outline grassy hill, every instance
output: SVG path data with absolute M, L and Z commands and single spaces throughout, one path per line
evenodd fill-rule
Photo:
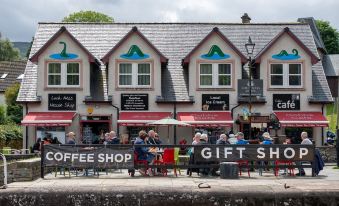
M 14 46 L 14 47 L 19 49 L 21 58 L 26 59 L 26 55 L 28 48 L 29 50 L 30 42 L 12 42 Z

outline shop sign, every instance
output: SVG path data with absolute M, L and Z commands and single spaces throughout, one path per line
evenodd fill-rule
M 238 79 L 238 95 L 239 97 L 250 96 L 250 81 L 247 79 Z M 253 79 L 252 82 L 251 92 L 251 96 L 263 96 L 263 80 L 261 79 Z
M 300 94 L 273 94 L 273 110 L 300 110 Z
M 76 94 L 48 94 L 48 110 L 76 110 Z
M 66 145 L 44 145 L 42 161 L 44 166 L 54 166 L 67 167 L 71 165 L 76 168 L 110 168 L 115 169 L 119 168 L 124 169 L 130 169 L 134 168 L 134 151 L 133 147 L 120 145 L 119 147 L 112 147 L 105 145 L 93 147 L 90 146 L 86 147 L 78 147 L 74 146 L 70 147 Z
M 222 162 L 243 160 L 254 161 L 261 161 L 259 160 L 268 161 L 280 160 L 301 161 L 313 161 L 314 157 L 314 146 L 312 145 L 254 145 L 232 145 L 222 146 L 213 145 L 209 146 L 196 146 L 194 149 L 194 160 L 197 162 L 213 162 L 218 161 Z
M 121 109 L 124 110 L 148 110 L 148 94 L 121 94 Z
M 229 94 L 202 94 L 202 109 L 203 111 L 214 110 L 229 110 Z

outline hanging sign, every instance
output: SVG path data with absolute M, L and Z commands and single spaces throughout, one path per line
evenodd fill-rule
M 273 94 L 273 110 L 300 110 L 300 94 Z
M 241 97 L 246 96 L 250 96 L 250 81 L 247 79 L 238 79 L 238 96 Z M 261 79 L 252 79 L 251 92 L 251 96 L 263 96 L 263 80 Z
M 48 94 L 48 110 L 52 110 L 50 111 L 57 110 L 76 110 L 76 94 Z
M 148 110 L 148 94 L 121 94 L 121 109 L 124 110 Z
M 203 111 L 214 110 L 229 110 L 229 94 L 202 94 L 202 109 Z

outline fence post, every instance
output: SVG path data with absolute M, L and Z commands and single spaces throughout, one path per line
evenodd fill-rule
M 44 178 L 44 141 L 41 141 L 41 178 Z
M 2 189 L 6 189 L 7 187 L 7 165 L 6 158 L 4 154 L 0 153 L 0 155 L 3 159 L 4 167 L 4 184 L 2 188 Z

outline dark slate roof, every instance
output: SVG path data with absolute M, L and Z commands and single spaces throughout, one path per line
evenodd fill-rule
M 314 37 L 314 38 L 317 48 L 322 49 L 326 54 L 326 49 L 322 39 L 319 31 L 316 25 L 315 19 L 312 17 L 307 17 L 305 18 L 300 18 L 299 17 L 298 22 L 305 23 L 309 24 Z
M 294 23 L 264 24 L 235 24 L 213 23 L 113 23 L 107 24 L 103 23 L 99 24 L 83 23 L 40 23 L 35 35 L 30 57 L 40 48 L 63 26 L 91 53 L 98 59 L 101 59 L 135 26 L 168 60 L 167 66 L 162 69 L 162 89 L 162 101 L 190 101 L 189 93 L 188 76 L 188 72 L 182 67 L 182 59 L 212 31 L 214 27 L 218 27 L 221 32 L 246 56 L 245 44 L 250 36 L 255 43 L 254 56 L 258 54 L 268 43 L 287 26 L 318 58 L 317 48 L 315 44 L 310 26 L 307 24 Z M 36 95 L 37 66 L 29 61 L 26 69 L 26 75 L 18 96 L 18 101 L 37 101 Z M 321 90 L 314 88 L 314 97 L 321 97 L 321 100 L 332 100 L 328 86 L 327 82 L 319 81 L 325 77 L 324 72 L 313 72 L 313 84 L 319 86 L 326 96 L 316 93 Z M 316 65 L 313 70 L 318 68 Z
M 326 77 L 327 76 L 339 76 L 339 54 L 332 54 L 330 55 L 324 55 L 322 61 Z
M 26 61 L 0 61 L 0 77 L 4 74 L 8 74 L 6 78 L 2 79 L 0 79 L 0 92 L 3 92 L 9 87 L 15 83 L 19 83 L 22 81 L 18 79 L 17 78 L 22 74 L 24 74 L 25 69 L 26 65 Z

